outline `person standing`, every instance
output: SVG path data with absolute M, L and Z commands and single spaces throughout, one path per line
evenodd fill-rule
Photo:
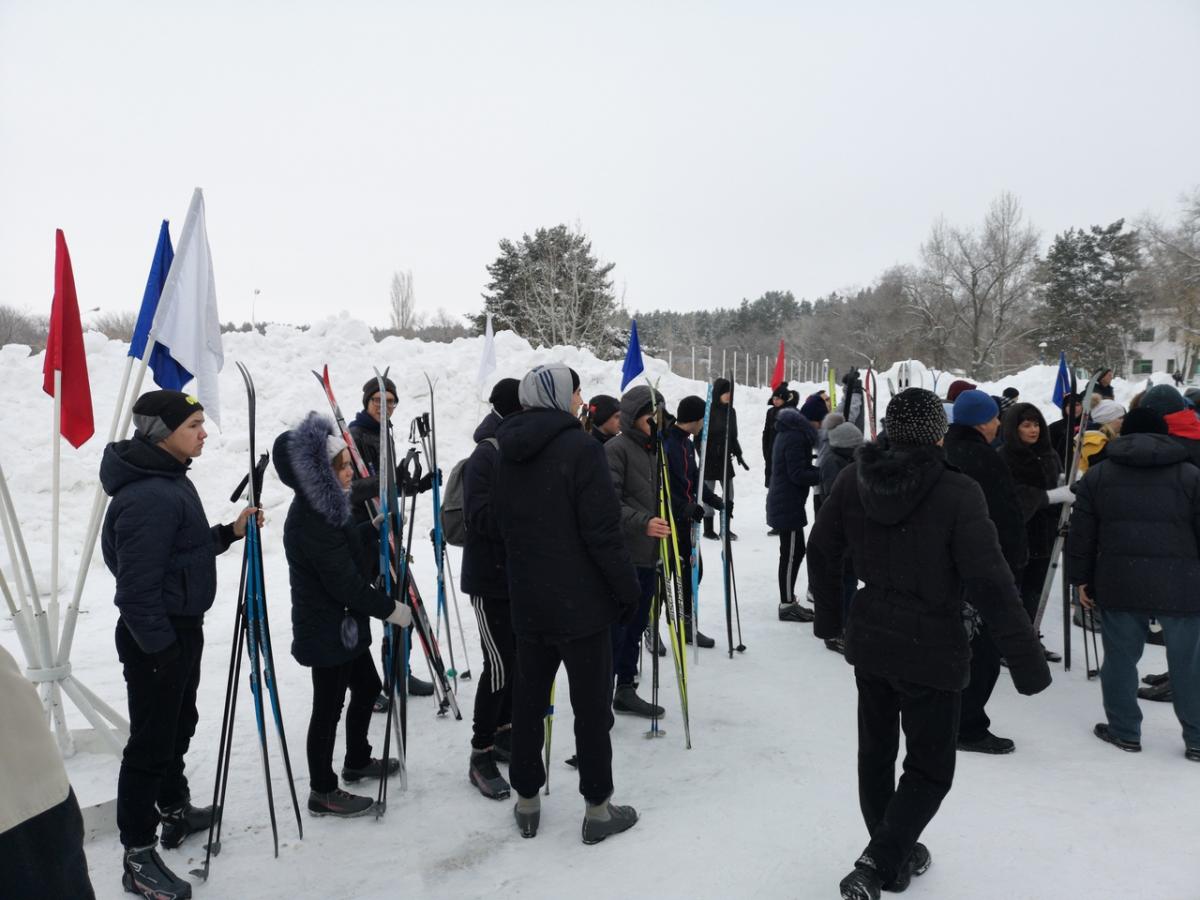
M 764 462 L 764 485 L 769 488 L 771 473 L 772 450 L 776 436 L 775 427 L 776 416 L 781 408 L 785 405 L 789 392 L 788 383 L 785 381 L 773 389 L 764 422 L 762 437 L 762 447 Z
M 1048 426 L 1050 444 L 1061 464 L 1062 471 L 1066 471 L 1070 465 L 1068 451 L 1072 446 L 1081 421 L 1082 411 L 1082 395 L 1075 393 L 1068 393 L 1063 397 L 1061 418 Z
M 489 398 L 491 410 L 474 432 L 475 447 L 463 468 L 463 506 L 467 534 L 462 553 L 461 588 L 470 595 L 479 629 L 484 662 L 475 697 L 470 762 L 467 775 L 482 795 L 491 799 L 507 799 L 511 788 L 500 772 L 497 763 L 511 760 L 512 678 L 515 650 L 503 538 L 496 521 L 493 496 L 500 459 L 496 433 L 501 422 L 521 411 L 518 395 L 519 381 L 506 377 L 495 384 Z
M 627 623 L 635 616 L 641 591 L 634 566 L 621 534 L 621 510 L 603 448 L 582 430 L 576 415 L 581 404 L 578 375 L 563 364 L 538 365 L 521 380 L 518 396 L 524 412 L 504 419 L 496 430 L 501 459 L 493 496 L 497 524 L 503 536 L 516 652 L 510 780 L 518 795 L 513 815 L 524 838 L 536 836 L 540 817 L 540 790 L 546 779 L 542 759 L 543 721 L 559 664 L 566 667 L 574 716 L 580 790 L 586 802 L 581 838 L 591 844 L 634 826 L 638 818 L 634 808 L 611 804 L 612 651 L 611 628 L 616 621 Z
M 1106 721 L 1093 727 L 1095 736 L 1126 751 L 1140 752 L 1141 711 L 1137 703 L 1138 667 L 1152 616 L 1162 625 L 1175 711 L 1181 726 L 1187 759 L 1200 763 L 1200 597 L 1195 590 L 1200 578 L 1200 471 L 1188 461 L 1187 449 L 1168 435 L 1166 423 L 1155 411 L 1142 407 L 1128 413 L 1122 434 L 1107 446 L 1106 461 L 1092 467 L 1076 486 L 1077 495 L 1064 552 L 1068 581 L 1079 586 L 1080 602 L 1086 607 L 1100 606 L 1104 658 L 1100 675 Z
M 806 510 L 809 490 L 819 482 L 819 471 L 814 465 L 814 454 L 818 435 L 813 424 L 797 410 L 782 409 L 776 419 L 777 436 L 773 450 L 772 467 L 772 482 L 767 499 L 767 523 L 778 532 L 780 542 L 777 575 L 779 593 L 778 614 L 779 621 L 812 622 L 813 612 L 797 601 L 795 595 L 795 581 L 805 553 L 804 527 L 808 524 Z
M 588 410 L 588 419 L 590 426 L 590 433 L 603 445 L 620 432 L 619 417 L 619 401 L 610 395 L 598 394 L 589 401 Z
M 345 753 L 341 776 L 348 783 L 380 778 L 386 763 L 372 756 L 368 735 L 373 705 L 382 687 L 369 651 L 371 641 L 370 616 L 404 628 L 411 624 L 411 610 L 372 585 L 379 561 L 365 549 L 376 535 L 372 523 L 354 523 L 348 496 L 354 473 L 349 451 L 332 421 L 312 411 L 296 428 L 278 435 L 271 456 L 281 482 L 296 492 L 285 519 L 283 540 L 291 589 L 293 637 L 291 653 L 299 664 L 311 670 L 313 697 L 306 744 L 310 789 L 307 807 L 312 816 L 357 817 L 373 810 L 374 799 L 341 790 L 332 765 L 339 721 L 349 691 L 345 730 Z M 399 758 L 387 759 L 388 777 L 400 771 Z
M 821 490 L 824 497 L 830 495 L 838 476 L 853 462 L 858 449 L 863 444 L 864 436 L 856 426 L 847 422 L 839 422 L 827 431 L 826 451 L 818 463 Z M 844 625 L 849 615 L 849 608 L 858 584 L 851 561 L 848 557 L 844 564 L 842 621 Z M 825 639 L 827 649 L 844 654 L 845 648 L 844 637 Z M 824 425 L 829 426 L 829 419 L 841 418 L 840 414 L 830 413 Z M 811 601 L 812 595 L 810 586 L 809 597 Z
M 728 496 L 722 496 L 729 540 L 737 540 L 737 535 L 731 530 L 734 508 L 734 460 L 748 471 L 750 467 L 744 460 L 738 437 L 737 413 L 732 406 L 732 386 L 729 380 L 723 377 L 715 379 L 713 392 L 714 402 L 710 411 L 708 434 L 706 441 L 704 480 L 706 491 L 712 491 L 717 483 L 722 484 L 722 492 L 728 491 Z M 715 539 L 719 538 L 714 528 L 715 509 L 708 506 L 704 520 L 704 538 Z
M 123 883 L 127 891 L 148 896 L 191 897 L 191 885 L 168 869 L 156 850 L 160 820 L 164 848 L 178 847 L 189 834 L 209 829 L 213 809 L 193 807 L 183 762 L 198 720 L 196 700 L 204 641 L 202 619 L 215 600 L 217 585 L 216 557 L 245 535 L 247 521 L 257 510 L 244 509 L 233 523 L 210 527 L 200 497 L 187 475 L 192 461 L 201 455 L 207 435 L 202 404 L 180 391 L 154 390 L 138 398 L 132 408 L 134 438 L 107 445 L 101 462 L 100 481 L 110 500 L 100 540 L 105 563 L 116 579 L 115 603 L 120 613 L 114 637 L 126 684 L 131 732 L 123 754 L 117 789 L 117 822 L 123 849 Z
M 1094 390 L 1097 395 L 1103 399 L 1111 400 L 1115 399 L 1112 383 L 1114 375 L 1112 368 L 1102 368 L 1098 374 Z
M 953 784 L 960 695 L 969 675 L 967 638 L 962 623 L 964 594 L 971 598 L 1006 655 L 1014 683 L 1022 694 L 1036 694 L 1050 684 L 1050 673 L 1033 629 L 1024 613 L 978 483 L 947 465 L 941 446 L 948 424 L 939 398 L 931 392 L 911 387 L 891 398 L 885 414 L 886 437 L 861 447 L 857 458 L 837 480 L 818 517 L 809 541 L 808 568 L 816 599 L 815 636 L 830 639 L 841 634 L 843 559 L 848 554 L 864 586 L 856 593 L 845 629 L 846 661 L 854 666 L 858 692 L 858 798 L 871 840 L 839 887 L 844 900 L 878 900 L 882 889 L 901 890 L 928 868 L 932 856 L 918 840 Z M 906 737 L 906 755 L 898 785 L 894 774 L 901 728 Z

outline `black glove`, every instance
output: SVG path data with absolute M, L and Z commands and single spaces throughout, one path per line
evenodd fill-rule
M 414 483 L 406 474 L 403 470 L 398 470 L 398 476 L 404 495 L 409 497 L 429 491 L 432 487 L 433 481 L 433 472 L 427 473 Z
M 379 488 L 378 476 L 372 475 L 352 482 L 350 490 L 350 498 L 352 507 L 358 507 L 367 502 L 371 499 L 378 496 Z
M 736 458 L 738 463 L 748 472 L 750 468 L 741 455 L 738 455 Z
M 725 506 L 724 499 L 714 495 L 705 499 L 707 504 L 713 509 L 719 512 L 724 510 Z
M 685 514 L 687 518 L 694 522 L 701 522 L 705 516 L 705 510 L 702 504 L 698 503 L 691 503 L 686 507 Z

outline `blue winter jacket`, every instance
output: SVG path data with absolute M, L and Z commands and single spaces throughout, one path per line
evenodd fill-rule
M 105 517 L 101 538 L 102 556 L 116 580 L 115 602 L 122 620 L 143 652 L 151 654 L 167 649 L 176 641 L 175 617 L 197 627 L 215 599 L 217 585 L 216 556 L 226 550 L 236 538 L 230 525 L 210 526 L 197 490 L 187 476 L 188 467 L 154 444 L 137 436 L 130 440 L 110 444 L 105 448 L 99 474 L 104 491 L 112 498 Z
M 819 472 L 813 462 L 818 437 L 816 429 L 798 410 L 786 408 L 780 410 L 776 420 L 776 440 L 773 448 L 771 481 L 767 499 L 767 524 L 776 530 L 798 530 L 807 525 L 806 506 L 810 488 L 819 483 Z

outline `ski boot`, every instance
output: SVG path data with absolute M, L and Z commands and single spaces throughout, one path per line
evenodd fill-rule
M 191 884 L 175 875 L 163 862 L 156 850 L 156 843 L 141 848 L 126 848 L 124 852 L 122 884 L 127 892 L 140 895 L 151 900 L 161 900 L 166 897 L 172 900 L 185 900 L 192 897 L 192 888 Z
M 598 804 L 588 803 L 582 827 L 582 839 L 585 844 L 595 844 L 611 836 L 627 830 L 637 823 L 638 817 L 634 807 L 613 805 L 608 798 Z
M 352 794 L 340 789 L 336 789 L 327 793 L 311 792 L 308 799 L 308 810 L 311 815 L 319 817 L 328 816 L 343 818 L 352 818 L 368 814 L 376 804 L 371 798 Z
M 518 795 L 517 801 L 514 805 L 514 818 L 521 832 L 523 838 L 532 838 L 536 836 L 540 821 L 540 795 L 536 793 L 531 799 Z
M 343 780 L 350 785 L 364 779 L 380 779 L 384 763 L 379 759 L 373 757 L 365 766 L 354 768 L 344 765 L 341 774 Z M 392 777 L 400 771 L 400 761 L 396 758 L 389 758 L 387 765 L 387 776 Z
M 631 685 L 618 685 L 615 691 L 612 706 L 614 713 L 626 714 L 651 719 L 664 717 L 664 711 L 662 707 L 649 703 L 638 696 Z
M 493 748 L 480 751 L 473 751 L 471 755 L 468 775 L 470 781 L 484 797 L 495 800 L 502 800 L 508 798 L 511 792 L 510 786 L 498 770 Z
M 791 622 L 809 623 L 813 621 L 815 617 L 814 612 L 810 609 L 793 600 L 792 602 L 778 604 L 778 617 L 780 621 Z
M 180 846 L 187 837 L 195 833 L 208 831 L 213 822 L 214 808 L 210 806 L 201 808 L 194 807 L 188 798 L 183 801 L 165 809 L 160 809 L 161 823 L 160 843 L 164 849 L 174 849 Z

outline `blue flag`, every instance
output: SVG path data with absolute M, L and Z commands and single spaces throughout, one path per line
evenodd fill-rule
M 644 371 L 644 367 L 637 330 L 636 320 L 631 320 L 631 333 L 626 356 L 623 364 L 621 390 L 624 391 L 629 384 Z
M 140 360 L 144 355 L 163 289 L 166 283 L 174 258 L 167 219 L 162 221 L 156 248 L 128 355 Z M 180 390 L 193 379 L 193 375 L 170 355 L 169 349 L 157 341 L 151 352 L 149 365 L 153 372 L 153 380 L 162 388 Z
M 1065 396 L 1071 392 L 1071 379 L 1064 351 L 1060 351 L 1060 355 L 1059 366 L 1052 399 L 1056 407 L 1061 409 Z

